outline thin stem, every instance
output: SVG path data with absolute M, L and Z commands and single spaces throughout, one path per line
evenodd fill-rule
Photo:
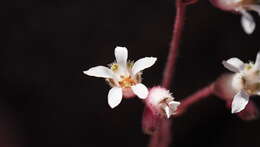
M 158 131 L 152 136 L 151 135 L 151 139 L 150 142 L 149 147 L 168 147 L 170 145 L 171 141 L 171 125 L 172 124 L 170 120 L 162 120 L 161 124 L 160 122 L 160 127 Z M 164 135 L 169 135 L 167 136 Z
M 168 89 L 170 88 L 170 86 L 172 79 L 175 67 L 177 55 L 178 55 L 178 51 L 181 37 L 183 28 L 185 14 L 186 8 L 186 3 L 181 0 L 176 0 L 176 9 L 177 7 L 175 21 L 173 29 L 172 40 L 171 40 L 169 52 L 167 61 L 163 76 L 162 85 L 164 87 Z M 170 145 L 171 141 L 171 121 L 169 120 L 163 120 L 160 124 L 159 129 L 151 138 L 150 142 L 149 147 L 167 147 Z
M 150 142 L 148 146 L 149 147 L 159 147 L 160 141 L 159 140 L 160 136 L 159 138 L 160 134 L 159 136 L 160 131 L 159 130 L 155 132 L 151 137 Z
M 211 84 L 199 90 L 190 96 L 181 101 L 181 105 L 178 108 L 177 114 L 175 115 L 179 115 L 181 114 L 187 110 L 189 106 L 205 98 L 214 93 L 214 84 Z
M 159 130 L 152 137 L 149 147 L 167 147 L 170 145 L 171 141 L 171 121 L 169 120 L 162 120 L 162 122 L 160 124 Z M 212 94 L 213 94 L 214 90 L 214 84 L 215 83 L 211 84 L 202 89 L 201 89 L 190 96 L 184 99 L 178 109 L 177 116 L 183 113 L 189 106 L 202 99 L 207 97 Z
M 182 33 L 185 16 L 186 4 L 181 1 L 183 0 L 176 0 L 176 9 L 177 7 L 176 13 L 175 22 L 173 30 L 172 39 L 170 45 L 170 47 L 167 61 L 163 76 L 162 86 L 168 89 L 169 89 L 171 83 L 175 68 L 176 60 L 178 53 L 179 46 Z

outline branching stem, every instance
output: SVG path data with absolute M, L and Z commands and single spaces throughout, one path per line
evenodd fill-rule
M 178 110 L 178 111 L 176 115 L 180 115 L 188 109 L 190 105 L 191 105 L 205 98 L 214 93 L 214 84 L 215 83 L 211 84 L 199 90 L 193 94 L 189 96 L 183 100 L 181 101 L 181 105 L 179 106 L 177 110 Z

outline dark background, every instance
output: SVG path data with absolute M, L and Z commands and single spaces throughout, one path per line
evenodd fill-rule
M 1 41 L 0 64 L 0 147 L 55 147 L 59 145 L 66 147 L 101 147 L 105 146 L 122 147 L 146 147 L 149 137 L 143 134 L 141 128 L 141 118 L 143 106 L 139 99 L 124 100 L 117 108 L 111 110 L 107 103 L 107 95 L 109 87 L 103 80 L 83 75 L 82 71 L 97 65 L 105 65 L 110 63 L 114 60 L 113 51 L 116 46 L 126 46 L 129 50 L 130 59 L 135 60 L 147 56 L 155 56 L 159 58 L 155 66 L 144 71 L 144 83 L 148 86 L 158 85 L 160 83 L 169 45 L 175 13 L 174 1 L 170 0 L 81 0 L 9 0 L 0 2 L 0 13 L 1 17 L 0 30 Z M 221 65 L 221 61 L 235 56 L 245 61 L 255 60 L 255 56 L 260 47 L 260 18 L 253 12 L 257 25 L 256 30 L 253 35 L 249 36 L 244 33 L 240 24 L 240 16 L 227 12 L 222 11 L 214 7 L 207 1 L 202 0 L 188 8 L 184 34 L 178 59 L 177 68 L 171 90 L 176 99 L 180 100 L 216 79 L 220 74 L 228 71 Z M 173 126 L 173 147 L 225 147 L 229 146 L 244 147 L 260 147 L 260 131 L 259 120 L 251 122 L 243 122 L 235 115 L 231 115 L 230 110 L 225 109 L 225 103 L 216 97 L 211 97 L 193 105 L 182 117 L 174 119 Z M 255 102 L 260 106 L 260 101 L 255 97 Z

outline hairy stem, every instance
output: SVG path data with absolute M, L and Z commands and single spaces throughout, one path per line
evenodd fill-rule
M 181 105 L 178 108 L 177 114 L 175 115 L 180 115 L 188 109 L 190 105 L 191 105 L 205 98 L 214 93 L 214 84 L 211 84 L 199 90 L 190 96 L 181 101 Z
M 179 46 L 183 28 L 186 7 L 186 3 L 185 3 L 181 0 L 176 0 L 176 14 L 175 21 L 173 29 L 172 40 L 171 40 L 169 52 L 167 61 L 163 76 L 162 85 L 164 87 L 168 89 L 170 88 L 170 86 L 174 72 L 175 67 L 176 63 L 176 60 L 178 53 Z M 150 142 L 149 147 L 167 147 L 170 145 L 171 141 L 171 121 L 169 120 L 163 120 L 160 124 L 159 129 L 151 138 Z
M 175 23 L 173 29 L 172 40 L 171 40 L 169 52 L 167 61 L 163 76 L 162 85 L 164 87 L 168 89 L 170 88 L 170 86 L 174 72 L 175 68 L 176 60 L 178 53 L 179 46 L 182 33 L 185 16 L 186 4 L 184 3 L 180 0 L 176 0 L 176 8 L 177 8 L 176 12 Z

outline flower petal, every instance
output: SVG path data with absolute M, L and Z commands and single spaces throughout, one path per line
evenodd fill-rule
M 118 47 L 120 46 L 116 47 L 114 52 L 116 60 L 119 65 L 123 67 L 126 67 L 128 55 L 128 51 L 126 47 Z
M 91 76 L 105 78 L 113 78 L 114 76 L 112 70 L 106 67 L 102 66 L 95 66 L 97 67 L 93 67 L 88 70 L 82 72 L 85 74 Z
M 258 5 L 248 5 L 247 7 L 252 10 L 258 13 L 259 17 L 260 15 L 260 6 Z
M 241 111 L 245 108 L 249 101 L 249 95 L 245 92 L 243 90 L 241 91 L 235 95 L 233 100 L 232 102 L 232 106 L 231 110 L 232 108 L 231 112 L 233 113 L 237 113 Z
M 242 9 L 240 11 L 242 15 L 241 19 L 241 23 L 244 30 L 247 34 L 252 34 L 256 26 L 256 25 L 253 18 L 246 10 Z
M 260 52 L 258 52 L 257 55 L 256 60 L 254 66 L 255 69 L 260 70 Z
M 163 109 L 165 113 L 167 118 L 169 119 L 172 113 L 172 111 L 168 106 L 164 106 L 166 107 L 163 107 Z
M 153 57 L 144 57 L 146 58 L 142 58 L 136 61 L 133 66 L 132 71 L 133 75 L 134 75 L 139 72 L 145 69 L 150 67 L 156 62 L 157 58 Z
M 244 68 L 244 64 L 240 59 L 236 58 L 231 58 L 226 61 L 223 61 L 222 64 L 223 64 L 225 68 L 229 69 L 230 71 L 237 72 L 241 72 Z
M 123 96 L 122 89 L 118 87 L 114 87 L 112 88 L 111 88 L 108 94 L 108 103 L 109 105 L 112 109 L 119 105 L 121 101 Z
M 169 105 L 170 109 L 174 112 L 173 113 L 177 110 L 177 108 L 180 104 L 180 102 L 175 101 L 171 101 L 170 103 L 169 101 Z
M 140 83 L 132 86 L 131 87 L 132 90 L 139 98 L 144 99 L 148 96 L 148 90 L 146 86 Z

